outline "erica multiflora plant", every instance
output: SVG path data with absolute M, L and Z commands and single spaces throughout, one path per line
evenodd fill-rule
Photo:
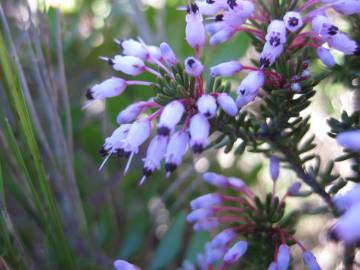
M 131 161 L 145 142 L 150 140 L 145 157 L 141 184 L 164 164 L 167 178 L 177 169 L 188 149 L 198 156 L 207 149 L 220 146 L 230 152 L 238 139 L 243 140 L 234 153 L 240 155 L 246 150 L 264 155 L 270 159 L 274 190 L 264 198 L 260 198 L 240 179 L 209 173 L 204 175 L 205 181 L 219 188 L 231 189 L 232 195 L 217 193 L 203 195 L 191 202 L 192 211 L 188 216 L 188 221 L 194 224 L 194 230 L 211 230 L 224 229 L 205 246 L 203 254 L 199 254 L 198 267 L 202 269 L 226 269 L 237 263 L 245 269 L 287 269 L 291 266 L 290 257 L 291 249 L 296 246 L 302 251 L 305 264 L 310 270 L 321 269 L 315 258 L 294 235 L 297 215 L 285 216 L 286 198 L 299 192 L 300 183 L 291 186 L 285 195 L 277 194 L 275 187 L 280 166 L 284 166 L 294 171 L 301 182 L 308 186 L 311 191 L 321 197 L 329 212 L 339 219 L 329 231 L 331 238 L 341 242 L 353 253 L 360 238 L 357 216 L 360 212 L 358 185 L 346 195 L 335 195 L 350 181 L 359 182 L 359 160 L 360 140 L 359 111 L 350 116 L 344 113 L 342 122 L 331 120 L 331 136 L 336 138 L 337 142 L 346 148 L 344 157 L 335 157 L 325 166 L 315 150 L 316 144 L 309 130 L 309 116 L 304 116 L 303 112 L 311 103 L 311 98 L 316 94 L 315 87 L 323 80 L 332 74 L 332 69 L 341 70 L 341 66 L 336 63 L 331 51 L 339 51 L 354 60 L 360 52 L 360 46 L 341 27 L 335 24 L 331 14 L 346 17 L 360 12 L 360 1 L 354 0 L 340 1 L 311 0 L 305 1 L 267 1 L 215 0 L 211 1 L 189 1 L 179 8 L 186 20 L 185 35 L 186 41 L 193 49 L 193 54 L 182 60 L 165 41 L 158 46 L 148 45 L 141 39 L 116 40 L 121 54 L 110 57 L 101 57 L 116 71 L 135 77 L 146 72 L 153 76 L 153 80 L 124 79 L 118 75 L 93 86 L 86 93 L 90 106 L 96 100 L 103 100 L 121 95 L 129 85 L 140 85 L 154 92 L 153 98 L 131 104 L 118 114 L 116 121 L 120 126 L 105 140 L 100 152 L 104 157 L 104 164 L 113 155 L 128 159 L 125 172 L 131 168 Z M 253 47 L 258 53 L 249 66 L 234 58 L 210 67 L 204 65 L 208 47 L 229 41 L 240 32 L 246 32 L 251 38 Z M 344 179 L 333 171 L 335 160 L 354 159 L 354 176 Z M 115 269 L 138 269 L 123 261 L 115 261 Z M 313 74 L 310 70 L 318 58 L 323 64 L 322 71 Z M 345 253 L 347 269 L 353 269 L 353 256 Z M 230 78 L 244 76 L 240 85 L 230 86 Z M 249 103 L 259 104 L 256 113 L 246 110 Z M 247 256 L 247 250 L 252 250 L 261 255 L 261 259 L 257 256 Z M 193 265 L 185 264 L 183 269 L 196 269 Z

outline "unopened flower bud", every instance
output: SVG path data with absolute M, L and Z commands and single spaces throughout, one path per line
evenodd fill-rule
M 127 107 L 122 111 L 119 113 L 116 119 L 116 121 L 119 125 L 129 123 L 135 120 L 140 114 L 143 111 L 144 107 L 144 102 L 140 101 L 142 102 L 137 102 L 132 104 Z
M 210 125 L 208 121 L 202 114 L 198 113 L 192 117 L 190 121 L 190 125 L 189 129 L 191 137 L 190 144 L 195 154 L 196 153 L 201 153 L 208 144 L 208 140 L 210 129 Z
M 237 90 L 237 94 L 240 95 L 249 95 L 257 93 L 259 90 L 264 84 L 265 80 L 265 76 L 263 72 L 261 71 L 253 71 L 248 74 L 242 81 L 240 85 Z
M 118 45 L 122 48 L 122 52 L 124 55 L 133 56 L 137 57 L 143 60 L 143 61 L 147 60 L 149 54 L 147 48 L 140 42 L 133 39 L 129 39 L 127 40 L 117 41 Z
M 208 219 L 213 216 L 214 213 L 212 209 L 208 208 L 198 208 L 200 209 L 196 209 L 187 215 L 187 218 L 186 218 L 189 223 L 193 223 L 198 222 L 203 220 Z
M 102 100 L 108 98 L 117 96 L 123 93 L 126 88 L 127 84 L 125 80 L 115 77 L 110 78 L 104 81 L 99 84 L 94 85 L 92 88 L 88 89 L 86 93 L 86 97 L 90 100 L 95 100 L 93 99 Z
M 216 101 L 214 97 L 210 95 L 203 95 L 198 99 L 197 103 L 197 107 L 200 113 L 204 115 L 204 116 L 208 118 L 212 118 L 214 117 L 216 113 L 217 107 Z
M 284 20 L 286 27 L 289 31 L 294 32 L 300 29 L 303 25 L 303 21 L 300 13 L 292 11 L 286 13 L 283 20 Z
M 238 112 L 238 108 L 237 105 L 234 100 L 231 96 L 224 92 L 220 94 L 219 94 L 217 98 L 217 101 L 223 111 L 227 114 L 232 117 L 236 116 Z
M 120 71 L 128 75 L 135 76 L 139 75 L 140 74 L 145 71 L 145 65 L 143 61 L 139 58 L 134 56 L 124 56 L 118 55 L 113 58 L 109 60 L 111 65 L 112 65 L 115 70 Z
M 268 270 L 277 270 L 276 262 L 272 262 L 267 269 Z
M 346 131 L 341 133 L 337 135 L 336 139 L 337 143 L 346 148 L 354 151 L 360 151 L 360 130 L 354 130 L 350 131 Z
M 214 193 L 210 193 L 201 196 L 191 201 L 190 204 L 192 209 L 204 208 L 208 208 L 221 203 L 222 201 L 221 196 L 218 194 Z
M 332 200 L 335 205 L 339 211 L 345 211 L 347 210 L 356 204 L 360 203 L 360 184 L 356 184 L 351 190 L 344 194 L 340 194 L 333 197 Z
M 123 260 L 116 260 L 113 264 L 114 268 L 117 270 L 141 270 L 141 269 L 134 265 L 127 262 Z
M 223 261 L 228 264 L 232 264 L 236 262 L 244 255 L 247 250 L 248 246 L 248 243 L 245 241 L 239 241 L 228 250 L 225 255 Z
M 231 188 L 238 191 L 243 191 L 243 189 L 247 187 L 243 180 L 240 179 L 235 177 L 229 177 L 228 179 L 228 183 Z
M 179 122 L 180 122 L 185 111 L 184 105 L 179 101 L 175 100 L 166 105 L 162 113 L 161 113 L 159 122 L 158 127 L 158 133 L 159 135 L 168 136 L 173 130 Z
M 189 45 L 193 48 L 200 48 L 204 46 L 205 42 L 205 28 L 203 23 L 203 19 L 198 7 L 196 4 L 191 4 L 188 8 L 188 13 L 186 16 L 186 30 L 185 28 L 186 35 L 186 39 Z
M 360 240 L 360 218 L 359 220 L 360 212 L 360 204 L 358 203 L 352 207 L 347 211 L 340 217 L 332 230 L 332 236 L 338 240 L 342 240 L 343 241 L 347 244 L 349 245 L 354 243 Z
M 170 46 L 166 43 L 164 42 L 160 44 L 160 50 L 162 58 L 165 60 L 168 65 L 172 66 L 176 64 L 177 64 L 178 61 L 176 56 L 174 52 Z
M 224 28 L 212 35 L 212 36 L 209 41 L 209 43 L 211 46 L 215 46 L 221 43 L 223 43 L 231 39 L 236 33 L 236 29 L 232 27 L 226 27 Z
M 299 93 L 302 89 L 301 84 L 299 83 L 292 83 L 291 86 L 291 90 L 296 93 Z
M 270 160 L 270 174 L 273 181 L 276 181 L 278 179 L 280 170 L 280 161 L 276 156 L 272 156 Z
M 316 51 L 319 58 L 323 64 L 330 68 L 334 67 L 336 64 L 336 63 L 333 56 L 328 49 L 327 49 L 323 47 L 318 47 Z
M 168 138 L 163 136 L 155 136 L 150 143 L 148 147 L 146 157 L 144 160 L 144 168 L 143 170 L 144 176 L 149 177 L 155 170 L 160 168 L 161 162 L 165 154 L 167 146 L 168 140 Z
M 191 76 L 196 77 L 200 76 L 202 74 L 204 67 L 200 61 L 193 57 L 189 57 L 184 60 L 185 69 L 186 73 Z
M 287 193 L 290 196 L 296 196 L 298 195 L 302 184 L 300 182 L 296 182 L 294 183 L 288 188 Z
M 208 172 L 203 175 L 203 178 L 206 183 L 207 181 L 207 183 L 217 187 L 227 187 L 228 185 L 228 178 L 222 175 L 211 172 Z
M 305 264 L 309 270 L 321 270 L 321 269 L 315 257 L 312 253 L 308 251 L 304 251 L 303 256 L 303 260 Z
M 228 61 L 230 62 L 225 62 L 217 65 L 210 68 L 210 73 L 212 77 L 218 77 L 216 76 L 225 77 L 229 77 L 233 76 L 242 70 L 242 66 L 240 62 L 238 61 Z
M 289 266 L 290 260 L 290 251 L 289 247 L 285 244 L 281 244 L 279 248 L 277 258 L 277 264 L 278 270 L 287 270 Z
M 182 160 L 183 157 L 186 152 L 188 147 L 189 137 L 187 133 L 187 132 L 182 131 L 178 131 L 171 136 L 167 149 L 165 156 L 165 169 L 167 173 L 171 173 L 172 172 L 181 164 Z
M 216 235 L 211 241 L 211 246 L 214 247 L 221 247 L 225 246 L 233 240 L 236 236 L 236 232 L 232 229 L 226 229 Z

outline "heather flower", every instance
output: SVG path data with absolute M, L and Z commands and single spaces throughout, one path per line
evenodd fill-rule
M 102 100 L 107 98 L 114 97 L 119 95 L 125 90 L 127 85 L 126 81 L 120 78 L 113 77 L 111 78 L 106 80 L 99 84 L 94 85 L 94 86 L 87 90 L 86 95 L 86 97 L 90 100 L 99 99 L 97 100 Z
M 317 54 L 319 58 L 322 62 L 325 65 L 330 68 L 334 67 L 336 64 L 336 63 L 333 56 L 330 52 L 329 49 L 327 49 L 323 47 L 318 47 L 316 51 Z
M 349 209 L 353 206 L 359 203 L 360 203 L 360 184 L 356 184 L 351 190 L 344 194 L 340 194 L 333 197 L 332 199 L 334 203 L 339 211 L 345 211 Z
M 132 76 L 136 76 L 140 74 L 145 71 L 146 67 L 145 68 L 145 63 L 139 58 L 132 56 L 125 56 L 117 55 L 112 59 L 108 59 L 109 64 L 116 70 Z
M 356 151 L 360 151 L 360 130 L 355 130 L 351 131 L 346 131 L 341 133 L 337 135 L 336 139 L 338 143 L 339 144 L 344 147 L 351 150 Z
M 118 270 L 141 270 L 141 269 L 134 265 L 127 262 L 123 260 L 116 260 L 113 264 L 115 269 Z
M 176 55 L 172 49 L 167 43 L 163 42 L 164 43 L 161 43 L 159 47 L 160 51 L 162 57 L 168 65 L 172 66 L 177 64 L 178 62 Z
M 210 125 L 206 117 L 199 113 L 191 117 L 189 130 L 191 138 L 190 141 L 190 145 L 195 153 L 201 153 L 208 144 L 209 143 L 208 139 L 210 130 Z
M 172 172 L 179 166 L 182 161 L 182 159 L 187 150 L 189 141 L 189 136 L 186 132 L 182 131 L 178 131 L 172 135 L 168 144 L 167 149 L 165 156 L 165 169 L 168 175 Z
M 158 133 L 159 135 L 168 136 L 174 129 L 178 124 L 180 122 L 185 110 L 184 106 L 181 102 L 177 101 L 174 101 L 166 105 L 160 116 L 160 118 L 158 126 Z
M 270 174 L 273 181 L 276 181 L 278 179 L 280 170 L 280 161 L 276 156 L 272 156 L 270 160 Z
M 331 235 L 334 239 L 342 241 L 349 245 L 354 243 L 360 240 L 360 231 L 359 229 L 360 225 L 360 221 L 359 217 L 360 213 L 360 204 L 358 203 L 345 212 L 338 220 L 334 226 L 331 231 Z
M 216 99 L 213 96 L 209 95 L 203 95 L 198 99 L 197 103 L 197 107 L 200 113 L 204 115 L 207 118 L 212 118 L 215 116 L 217 109 Z
M 303 25 L 303 21 L 300 13 L 292 11 L 290 11 L 286 13 L 283 19 L 286 27 L 289 31 L 294 32 L 295 32 L 300 29 Z
M 276 261 L 278 270 L 287 270 L 289 266 L 290 260 L 290 251 L 289 247 L 285 244 L 281 244 L 283 245 L 280 245 Z
M 227 114 L 232 117 L 236 116 L 238 112 L 238 109 L 236 104 L 232 97 L 226 93 L 220 93 L 217 98 L 217 102 L 223 111 Z
M 198 4 L 193 3 L 188 6 L 186 18 L 186 39 L 189 45 L 194 48 L 200 48 L 204 46 L 205 42 L 205 28 L 203 22 L 202 16 L 197 5 Z
M 186 72 L 191 76 L 196 77 L 201 75 L 203 71 L 204 68 L 200 61 L 193 57 L 190 57 L 186 58 L 184 63 L 185 69 Z
M 248 247 L 248 243 L 245 241 L 239 241 L 231 248 L 227 251 L 223 259 L 226 264 L 232 264 L 239 260 L 245 253 Z
M 214 77 L 219 77 L 217 76 L 225 77 L 229 77 L 233 76 L 242 70 L 242 66 L 240 62 L 238 61 L 228 61 L 230 62 L 225 62 L 217 65 L 210 68 L 210 75 Z
M 303 260 L 305 264 L 309 270 L 321 270 L 321 269 L 315 257 L 312 253 L 308 251 L 304 251 L 303 254 Z

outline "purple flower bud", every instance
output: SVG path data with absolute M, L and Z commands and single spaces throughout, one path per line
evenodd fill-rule
M 205 208 L 209 208 L 222 202 L 221 196 L 218 194 L 214 193 L 210 193 L 201 196 L 191 201 L 190 204 L 192 209 Z
M 202 220 L 198 222 L 193 225 L 193 230 L 196 231 L 205 231 L 213 229 L 219 226 L 219 221 L 218 223 L 217 219 L 212 218 L 210 219 Z
M 223 257 L 226 251 L 225 247 L 213 247 L 210 243 L 206 243 L 205 246 L 205 254 L 207 262 L 207 263 L 212 264 L 216 263 L 217 261 Z
M 352 131 L 346 131 L 339 134 L 336 136 L 337 143 L 346 148 L 355 151 L 360 151 L 360 130 L 354 130 Z
M 114 268 L 117 270 L 141 270 L 141 269 L 134 265 L 127 262 L 123 260 L 116 260 L 113 264 Z
M 138 153 L 139 150 L 139 146 L 143 144 L 151 134 L 151 125 L 150 121 L 146 118 L 137 121 L 133 123 L 131 127 L 124 143 L 124 147 L 123 150 L 127 153 Z
M 290 260 L 290 250 L 288 246 L 285 244 L 281 244 L 283 245 L 280 245 L 277 257 L 277 264 L 278 270 L 287 270 L 289 266 Z
M 221 187 L 223 188 L 228 186 L 228 178 L 222 175 L 211 172 L 208 172 L 203 175 L 203 178 L 206 183 L 207 181 L 207 183 L 217 187 Z
M 243 189 L 247 187 L 245 183 L 241 179 L 233 177 L 229 177 L 228 179 L 228 183 L 231 188 L 238 191 L 243 191 Z
M 140 114 L 143 111 L 145 102 L 141 101 L 142 102 L 137 102 L 133 104 L 130 105 L 123 110 L 119 113 L 116 119 L 116 121 L 119 125 L 129 123 L 135 120 Z
M 123 51 L 121 52 L 125 55 L 138 57 L 144 61 L 148 59 L 149 53 L 146 47 L 140 42 L 133 39 L 127 39 L 129 40 L 125 40 L 117 42 L 120 47 L 121 47 Z
M 238 107 L 239 108 L 240 108 L 250 103 L 255 100 L 255 99 L 257 96 L 257 92 L 253 93 L 247 94 L 242 95 L 242 94 L 238 96 L 237 101 L 236 99 L 236 103 Z
M 280 161 L 276 156 L 272 156 L 270 160 L 270 174 L 273 181 L 276 181 L 278 179 L 280 170 Z
M 191 118 L 190 123 L 189 131 L 191 136 L 190 145 L 195 153 L 201 153 L 208 144 L 208 140 L 210 129 L 210 125 L 208 121 L 202 114 L 198 113 Z
M 127 84 L 125 80 L 115 77 L 110 78 L 104 81 L 99 84 L 94 85 L 93 87 L 87 90 L 86 97 L 90 100 L 102 100 L 108 98 L 117 96 L 123 93 L 126 88 Z
M 299 83 L 292 83 L 291 86 L 291 90 L 296 93 L 299 93 L 302 89 L 301 84 Z
M 245 241 L 239 241 L 227 251 L 224 257 L 223 261 L 228 264 L 232 264 L 236 262 L 244 255 L 247 250 L 248 246 L 248 243 Z
M 187 215 L 187 218 L 186 218 L 189 223 L 194 223 L 211 218 L 211 216 L 212 218 L 214 213 L 213 210 L 210 208 L 200 208 L 194 210 Z
M 174 129 L 179 122 L 180 122 L 185 111 L 184 105 L 179 101 L 175 100 L 166 105 L 162 113 L 161 114 L 158 126 L 158 133 L 159 135 L 168 136 Z
M 204 116 L 208 118 L 212 118 L 214 117 L 216 113 L 217 107 L 216 101 L 214 97 L 210 95 L 202 95 L 197 101 L 197 107 L 200 113 L 204 115 Z
M 233 27 L 229 27 L 231 26 L 223 28 L 221 30 L 212 35 L 212 36 L 209 41 L 209 43 L 211 46 L 215 46 L 221 43 L 223 43 L 231 39 L 236 33 L 236 29 Z
M 276 47 L 282 44 L 285 44 L 286 42 L 286 27 L 284 22 L 280 20 L 273 20 L 268 27 L 267 32 L 267 34 L 265 38 L 266 40 L 271 46 Z
M 292 11 L 286 13 L 283 19 L 287 29 L 292 32 L 294 32 L 300 29 L 303 25 L 303 21 L 300 13 Z
M 212 77 L 216 77 L 218 76 L 225 77 L 229 77 L 233 76 L 242 70 L 242 66 L 240 62 L 238 61 L 228 61 L 230 62 L 225 62 L 217 65 L 210 68 L 210 73 Z
M 318 47 L 316 51 L 319 58 L 323 64 L 330 68 L 334 67 L 336 64 L 336 63 L 333 56 L 328 49 L 327 49 L 323 47 Z
M 203 71 L 204 68 L 201 62 L 195 58 L 193 57 L 189 57 L 184 60 L 185 69 L 186 73 L 191 76 L 196 77 L 201 75 Z
M 309 270 L 321 270 L 321 269 L 315 257 L 311 252 L 307 251 L 306 250 L 303 254 L 303 260 L 305 264 Z
M 341 195 L 337 195 L 332 198 L 333 202 L 339 211 L 345 211 L 347 210 L 356 204 L 360 203 L 360 184 L 356 184 L 351 190 L 346 193 Z
M 232 117 L 236 116 L 238 112 L 238 108 L 237 105 L 231 96 L 224 92 L 224 93 L 219 94 L 217 98 L 217 101 L 223 111 L 227 114 Z
M 165 162 L 166 160 L 165 166 L 166 172 L 169 173 L 173 172 L 181 163 L 184 155 L 186 153 L 189 140 L 189 137 L 187 133 L 183 131 L 178 131 L 171 136 L 167 149 L 165 156 Z
M 200 14 L 198 6 L 195 4 L 191 4 L 188 8 L 188 13 L 186 16 L 186 30 L 185 28 L 186 35 L 186 39 L 189 45 L 193 48 L 200 48 L 204 46 L 205 42 L 205 27 L 204 27 L 202 15 Z
M 347 244 L 352 244 L 355 242 L 360 240 L 360 218 L 359 220 L 360 212 L 360 204 L 358 203 L 349 209 L 345 214 L 340 217 L 332 231 L 332 236 L 334 236 L 337 240 L 341 240 L 345 242 Z
M 211 245 L 213 248 L 218 247 L 223 247 L 229 244 L 236 236 L 236 232 L 232 229 L 226 229 L 222 231 L 215 236 L 214 237 L 211 242 Z
M 155 136 L 150 143 L 147 150 L 147 154 L 145 159 L 144 160 L 144 168 L 143 170 L 144 176 L 149 177 L 155 170 L 160 168 L 161 162 L 165 154 L 168 142 L 168 138 L 163 136 Z
M 296 196 L 298 195 L 302 184 L 300 182 L 296 182 L 294 183 L 288 188 L 287 193 L 290 196 Z
M 272 262 L 267 269 L 268 270 L 277 270 L 276 262 Z
M 118 55 L 113 58 L 109 60 L 111 64 L 115 70 L 120 71 L 128 75 L 135 76 L 136 76 L 144 72 L 145 68 L 146 68 L 144 63 L 140 58 L 132 56 L 124 56 Z
M 257 93 L 259 90 L 264 84 L 265 80 L 265 76 L 263 72 L 261 71 L 253 71 L 248 74 L 242 81 L 240 85 L 237 90 L 237 94 L 240 95 L 251 95 Z
M 178 61 L 176 56 L 174 52 L 170 46 L 166 43 L 164 42 L 160 44 L 160 50 L 162 58 L 166 61 L 167 64 L 171 66 L 176 65 Z

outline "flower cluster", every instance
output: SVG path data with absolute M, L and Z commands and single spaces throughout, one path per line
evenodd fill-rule
M 187 6 L 178 9 L 186 11 L 185 39 L 194 52 L 182 61 L 167 43 L 162 43 L 158 46 L 149 45 L 141 40 L 128 39 L 116 41 L 122 53 L 111 58 L 101 57 L 116 71 L 135 77 L 143 73 L 149 73 L 155 78 L 151 81 L 127 80 L 120 77 L 113 77 L 91 87 L 86 93 L 89 107 L 95 100 L 103 100 L 121 95 L 130 86 L 148 87 L 155 92 L 152 99 L 145 101 L 138 101 L 128 106 L 118 114 L 116 121 L 119 126 L 105 141 L 100 152 L 105 158 L 100 169 L 112 155 L 128 158 L 125 173 L 129 168 L 134 155 L 138 154 L 141 146 L 151 137 L 144 160 L 142 183 L 165 163 L 167 177 L 180 165 L 189 148 L 196 154 L 202 153 L 210 144 L 209 138 L 213 131 L 221 130 L 217 125 L 222 115 L 229 119 L 240 119 L 239 110 L 259 97 L 260 89 L 288 91 L 290 96 L 302 91 L 311 75 L 308 69 L 309 61 L 302 57 L 292 71 L 284 71 L 284 66 L 291 66 L 292 55 L 305 47 L 312 48 L 325 66 L 332 69 L 336 64 L 330 50 L 337 50 L 346 55 L 360 54 L 360 45 L 335 25 L 327 13 L 327 9 L 333 9 L 345 16 L 360 13 L 359 0 L 319 0 L 293 1 L 275 17 L 266 6 L 255 1 L 239 0 L 189 0 Z M 199 268 L 211 269 L 215 262 L 222 261 L 221 270 L 235 263 L 251 248 L 255 238 L 270 242 L 274 260 L 268 269 L 288 269 L 290 260 L 290 245 L 298 245 L 303 252 L 304 262 L 310 270 L 320 269 L 313 255 L 305 249 L 301 243 L 294 238 L 292 229 L 282 223 L 286 198 L 299 193 L 300 183 L 294 183 L 280 200 L 275 193 L 277 179 L 279 175 L 279 158 L 271 157 L 271 176 L 273 180 L 273 191 L 263 203 L 244 182 L 237 178 L 208 173 L 204 175 L 205 181 L 219 188 L 230 189 L 239 196 L 232 196 L 215 193 L 203 195 L 191 202 L 192 211 L 188 216 L 188 221 L 194 224 L 194 230 L 209 230 L 226 227 L 206 245 L 204 253 L 199 256 Z M 231 39 L 239 32 L 246 32 L 251 36 L 259 54 L 253 66 L 246 66 L 235 58 L 208 68 L 202 61 L 206 44 L 215 46 Z M 349 230 L 360 208 L 352 199 L 336 198 L 335 204 L 351 201 L 351 207 L 347 205 L 344 213 L 332 230 L 333 237 L 348 242 L 359 240 L 356 234 L 345 236 L 344 230 Z M 338 143 L 355 151 L 359 150 L 359 130 L 337 136 Z M 249 71 L 232 94 L 229 85 L 224 86 L 223 81 L 243 71 Z M 139 269 L 122 261 L 117 261 L 116 269 Z M 280 62 L 286 62 L 282 69 L 276 68 Z
M 192 212 L 187 217 L 188 222 L 193 223 L 194 230 L 211 230 L 217 228 L 224 228 L 221 232 L 214 236 L 210 242 L 206 244 L 204 253 L 198 256 L 198 265 L 200 269 L 210 269 L 220 261 L 221 259 L 222 263 L 218 269 L 224 269 L 238 262 L 242 256 L 245 256 L 247 250 L 251 249 L 251 245 L 259 241 L 265 241 L 260 244 L 267 245 L 271 243 L 273 250 L 273 256 L 274 260 L 271 264 L 268 269 L 288 269 L 290 264 L 290 246 L 295 244 L 302 250 L 304 262 L 310 270 L 316 270 L 320 269 L 314 256 L 308 251 L 304 247 L 293 235 L 293 231 L 283 222 L 283 218 L 285 206 L 285 201 L 288 196 L 296 195 L 299 191 L 300 186 L 297 183 L 289 188 L 288 192 L 283 196 L 281 200 L 275 196 L 275 191 L 267 197 L 266 202 L 263 203 L 243 181 L 234 177 L 227 177 L 214 173 L 205 173 L 203 177 L 206 182 L 218 188 L 229 189 L 238 193 L 238 196 L 225 195 L 221 193 L 212 193 L 201 196 L 191 201 Z M 277 171 L 274 164 L 271 172 Z M 276 181 L 275 177 L 274 186 Z

